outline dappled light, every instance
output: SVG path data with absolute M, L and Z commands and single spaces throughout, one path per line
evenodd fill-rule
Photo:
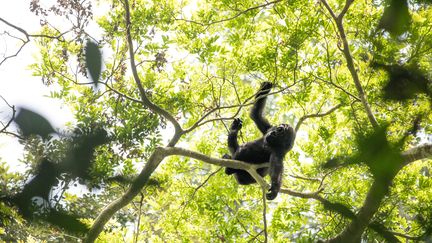
M 22 56 L 30 64 L 19 68 L 30 70 L 53 100 L 69 108 L 73 119 L 60 127 L 42 112 L 46 107 L 34 103 L 35 109 L 10 102 L 6 95 L 8 91 L 0 89 L 0 241 L 11 242 L 366 242 L 432 241 L 432 23 L 432 4 L 430 0 L 337 1 L 333 0 L 306 1 L 179 1 L 125 0 L 117 1 L 31 0 L 27 16 L 40 21 L 37 31 L 29 31 L 25 23 L 3 17 L 0 11 L 1 40 L 0 73 L 6 77 L 3 82 L 13 82 L 17 73 L 2 68 Z M 1 146 L 13 142 L 21 147 L 9 152 Z M 28 87 L 22 86 L 14 96 L 26 95 Z M 16 153 L 16 161 L 6 159 L 10 153 Z M 32 55 L 22 55 L 27 47 Z

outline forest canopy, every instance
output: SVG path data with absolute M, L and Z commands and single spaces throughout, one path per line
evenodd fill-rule
M 14 50 L 2 53 L 0 66 L 14 58 L 30 43 L 35 43 L 34 59 L 29 68 L 50 92 L 50 98 L 63 101 L 73 112 L 74 120 L 62 129 L 55 129 L 44 116 L 35 111 L 11 104 L 0 94 L 1 100 L 8 108 L 0 119 L 0 136 L 15 139 L 25 146 L 21 161 L 27 165 L 22 171 L 11 171 L 9 163 L 0 156 L 0 239 L 4 241 L 134 242 L 373 242 L 432 241 L 432 13 L 431 0 L 344 1 L 340 0 L 210 1 L 134 0 L 94 1 L 59 0 L 52 3 L 31 0 L 29 10 L 40 19 L 40 29 L 34 34 L 0 16 L 0 24 L 5 31 L 1 38 L 13 38 L 18 44 Z M 221 157 L 228 152 L 227 137 L 234 119 L 241 118 L 243 127 L 238 135 L 240 144 L 262 137 L 249 114 L 259 87 L 267 81 L 274 86 L 267 96 L 265 115 L 271 124 L 289 124 L 296 133 L 293 149 L 285 155 L 281 191 L 274 201 L 264 199 L 271 179 L 255 174 L 256 165 Z M 259 183 L 239 186 L 234 178 L 224 173 L 224 167 L 247 170 Z

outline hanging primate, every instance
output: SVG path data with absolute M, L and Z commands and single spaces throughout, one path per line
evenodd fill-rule
M 261 138 L 241 145 L 238 144 L 237 137 L 238 133 L 242 127 L 242 119 L 236 118 L 231 125 L 228 137 L 228 145 L 231 155 L 224 154 L 224 158 L 238 160 L 252 164 L 258 164 L 270 162 L 270 167 L 256 169 L 259 175 L 264 176 L 270 173 L 271 181 L 271 187 L 265 198 L 272 201 L 277 195 L 280 190 L 283 170 L 283 160 L 285 155 L 293 146 L 295 136 L 295 132 L 293 128 L 287 124 L 283 124 L 273 127 L 263 115 L 263 112 L 267 97 L 266 96 L 270 91 L 272 87 L 272 83 L 266 82 L 261 85 L 260 91 L 255 95 L 255 102 L 250 112 L 250 116 L 263 135 Z M 245 170 L 235 169 L 227 167 L 224 172 L 228 175 L 234 174 L 239 184 L 246 185 L 251 184 L 256 182 L 254 178 Z

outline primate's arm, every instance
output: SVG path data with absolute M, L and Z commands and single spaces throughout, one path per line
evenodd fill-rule
M 266 195 L 267 200 L 272 200 L 276 197 L 280 190 L 282 181 L 283 167 L 283 155 L 279 155 L 274 153 L 270 156 L 270 171 L 271 183 L 271 187 L 269 191 Z
M 264 134 L 266 133 L 268 129 L 272 127 L 270 123 L 268 121 L 263 115 L 264 105 L 265 107 L 267 97 L 265 95 L 269 93 L 272 87 L 272 83 L 268 82 L 263 82 L 260 89 L 255 97 L 255 103 L 252 108 L 250 112 L 250 116 L 252 120 L 253 120 L 260 131 Z
M 237 139 L 237 136 L 239 131 L 242 127 L 242 120 L 238 118 L 236 118 L 231 125 L 230 130 L 228 136 L 228 147 L 232 156 L 234 155 L 234 154 L 237 150 L 239 146 Z

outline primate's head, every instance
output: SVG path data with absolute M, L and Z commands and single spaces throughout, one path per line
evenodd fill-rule
M 286 124 L 282 124 L 280 125 L 271 127 L 266 133 L 264 136 L 264 140 L 267 146 L 271 147 L 272 148 L 279 148 L 287 151 L 291 149 L 293 145 L 295 135 L 294 131 L 292 127 Z

